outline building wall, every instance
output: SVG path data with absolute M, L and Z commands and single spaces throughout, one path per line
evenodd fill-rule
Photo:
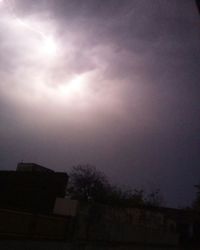
M 28 213 L 20 212 L 9 210 L 0 209 L 0 241 L 4 239 L 17 239 L 15 240 L 24 239 L 32 239 L 39 240 L 37 239 L 46 240 L 66 240 L 70 238 L 73 230 L 73 224 L 71 218 L 65 217 L 51 216 L 39 215 Z
M 153 244 L 162 245 L 171 245 L 176 246 L 178 243 L 178 236 L 176 232 L 174 227 L 168 226 L 172 223 L 175 223 L 171 220 L 168 220 L 164 215 L 158 212 L 154 212 L 147 209 L 141 208 L 121 208 L 108 206 L 104 205 L 94 204 L 92 205 L 86 205 L 81 207 L 79 212 L 77 225 L 76 230 L 76 238 L 80 240 L 96 241 L 107 242 L 114 242 L 120 244 L 145 244 L 149 245 Z
M 106 215 L 104 220 L 102 216 L 96 208 L 96 217 L 95 219 L 91 213 L 90 207 L 86 206 L 80 210 L 79 215 L 75 217 L 67 216 L 51 216 L 34 214 L 9 210 L 0 209 L 0 241 L 7 239 L 14 239 L 18 241 L 22 239 L 42 240 L 61 241 L 73 241 L 80 244 L 81 243 L 86 246 L 94 245 L 99 247 L 102 246 L 126 246 L 130 245 L 133 246 L 138 245 L 142 246 L 146 245 L 151 246 L 149 245 L 163 246 L 167 247 L 171 245 L 176 247 L 177 241 L 176 233 L 171 233 L 161 228 L 147 227 L 143 225 L 128 223 L 124 219 L 112 221 L 113 220 L 108 220 Z
M 64 197 L 68 178 L 67 174 L 63 173 L 51 172 L 53 173 L 36 171 L 37 172 L 25 171 L 0 171 L 0 208 L 18 209 L 21 210 L 33 212 L 48 213 L 52 211 L 56 197 Z
M 33 172 L 39 172 L 54 173 L 54 171 L 48 168 L 42 166 L 38 164 L 32 163 L 28 163 L 20 162 L 22 163 L 18 163 L 16 171 L 20 171 Z
M 0 241 L 0 249 L 3 250 L 37 250 L 87 250 L 163 250 L 181 250 L 181 249 L 170 247 L 165 247 L 161 248 L 155 247 L 133 246 L 115 246 L 87 245 L 78 245 L 74 243 L 63 242 L 47 241 L 29 241 L 23 240 L 17 241 L 3 240 L 5 241 Z

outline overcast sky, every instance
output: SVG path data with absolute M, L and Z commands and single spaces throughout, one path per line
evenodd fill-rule
M 195 193 L 193 185 L 200 182 L 200 17 L 194 1 L 189 0 L 42 0 L 0 0 L 0 169 L 15 169 L 18 161 L 34 162 L 59 171 L 68 171 L 73 165 L 91 163 L 101 170 L 115 183 L 132 187 L 151 189 L 160 187 L 169 206 L 183 206 L 190 205 Z

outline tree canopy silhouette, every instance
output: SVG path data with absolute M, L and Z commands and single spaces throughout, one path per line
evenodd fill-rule
M 73 167 L 71 172 L 69 176 L 70 176 L 70 186 L 68 190 L 69 193 L 71 197 L 80 200 L 88 201 L 89 200 L 100 201 L 104 201 L 105 199 L 105 194 L 106 192 L 109 188 L 109 184 L 106 177 L 102 172 L 97 170 L 94 166 L 88 165 L 79 165 Z
M 194 186 L 196 189 L 196 197 L 192 205 L 192 207 L 196 210 L 200 211 L 200 185 L 196 185 Z
M 86 165 L 82 165 L 74 166 L 69 174 L 70 179 L 69 180 L 70 183 L 66 193 L 73 199 L 84 201 L 93 201 L 97 202 L 111 205 L 136 206 L 141 206 L 145 205 L 150 206 L 160 206 L 162 202 L 161 197 L 160 190 L 157 190 L 146 195 L 143 189 L 133 189 L 122 188 L 115 185 L 111 185 L 104 173 L 96 169 L 94 166 L 88 164 Z

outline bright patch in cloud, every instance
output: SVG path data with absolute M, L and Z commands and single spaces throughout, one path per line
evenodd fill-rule
M 67 112 L 70 116 L 69 117 L 75 116 L 79 119 L 81 114 L 87 111 L 88 115 L 93 114 L 97 115 L 95 110 L 109 113 L 109 109 L 114 109 L 119 110 L 120 94 L 118 90 L 108 87 L 114 84 L 112 80 L 105 83 L 105 77 L 103 73 L 105 62 L 104 60 L 105 48 L 99 49 L 92 46 L 88 48 L 84 43 L 87 39 L 86 34 L 81 30 L 73 30 L 69 28 L 63 35 L 58 35 L 57 28 L 58 23 L 48 15 L 42 13 L 23 16 L 19 16 L 12 11 L 12 7 L 8 6 L 1 8 L 0 24 L 4 29 L 4 35 L 2 40 L 8 50 L 5 56 L 8 61 L 9 69 L 13 73 L 6 76 L 6 88 L 3 90 L 7 99 L 11 100 L 12 104 L 19 107 L 28 118 L 27 113 L 32 113 L 36 112 L 38 116 L 42 111 L 47 116 L 52 118 L 60 114 L 59 118 Z M 45 116 L 41 115 L 41 119 Z
M 55 40 L 51 37 L 45 37 L 43 41 L 42 40 L 43 45 L 42 43 L 42 48 L 41 48 L 45 55 L 50 56 L 55 56 L 57 54 L 58 48 L 58 47 Z

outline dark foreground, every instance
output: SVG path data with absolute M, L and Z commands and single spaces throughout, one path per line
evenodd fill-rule
M 168 247 L 148 246 L 110 246 L 90 245 L 79 245 L 70 243 L 62 242 L 41 241 L 24 241 L 16 240 L 18 241 L 10 240 L 2 240 L 4 241 L 0 241 L 0 249 L 3 250 L 183 250 L 183 248 L 173 247 Z

